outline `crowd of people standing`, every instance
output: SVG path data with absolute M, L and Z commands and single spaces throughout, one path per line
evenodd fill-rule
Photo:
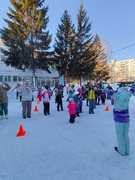
M 122 82 L 119 87 L 115 90 L 114 90 L 109 83 L 105 88 L 102 81 L 93 84 L 89 82 L 80 87 L 75 88 L 74 84 L 68 84 L 68 86 L 61 84 L 57 83 L 55 87 L 51 88 L 48 83 L 43 87 L 37 87 L 26 78 L 24 83 L 18 84 L 12 90 L 12 91 L 16 90 L 16 100 L 20 95 L 20 100 L 22 104 L 22 116 L 24 119 L 31 118 L 32 101 L 34 100 L 33 92 L 36 92 L 38 100 L 43 102 L 43 111 L 44 115 L 50 115 L 51 98 L 54 94 L 56 106 L 57 111 L 64 111 L 63 102 L 64 95 L 64 90 L 66 91 L 66 95 L 65 99 L 67 103 L 67 107 L 69 115 L 69 123 L 73 124 L 76 117 L 80 117 L 80 115 L 83 111 L 83 105 L 88 106 L 88 114 L 95 114 L 94 109 L 99 105 L 105 105 L 106 100 L 111 100 L 112 105 L 114 105 L 113 118 L 115 122 L 115 126 L 118 144 L 118 148 L 116 145 L 114 148 L 117 152 L 124 156 L 130 154 L 130 143 L 128 134 L 129 130 L 129 124 L 130 120 L 129 111 L 129 102 L 132 95 L 135 95 L 135 82 L 130 89 Z M 0 120 L 4 119 L 8 119 L 8 98 L 7 93 L 11 88 L 8 83 L 0 84 Z

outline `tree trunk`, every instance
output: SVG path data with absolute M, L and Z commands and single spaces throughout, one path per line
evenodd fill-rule
M 36 85 L 36 81 L 35 70 L 33 70 L 33 81 L 34 87 Z
M 81 76 L 80 78 L 80 86 L 82 86 L 82 80 L 83 80 Z

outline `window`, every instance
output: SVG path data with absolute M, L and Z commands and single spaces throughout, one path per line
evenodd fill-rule
M 6 75 L 4 78 L 5 83 L 6 82 L 7 82 L 8 79 Z
M 41 80 L 41 87 L 44 87 L 45 85 L 45 80 Z
M 11 76 L 5 76 L 4 78 L 4 82 L 11 82 Z
M 17 82 L 17 76 L 13 76 L 13 82 Z
M 22 81 L 22 77 L 18 76 L 18 81 Z
M 11 76 L 8 76 L 8 82 L 11 82 Z
M 0 76 L 0 82 L 3 82 L 3 76 Z

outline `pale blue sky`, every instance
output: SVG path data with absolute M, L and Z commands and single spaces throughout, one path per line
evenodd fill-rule
M 82 0 L 82 1 L 92 24 L 92 29 L 91 31 L 92 35 L 98 34 L 101 40 L 106 40 L 108 44 L 111 48 L 113 52 L 117 52 L 111 55 L 111 59 L 122 60 L 133 58 L 135 58 L 135 0 Z M 57 31 L 58 24 L 62 23 L 61 22 L 60 19 L 62 16 L 65 10 L 67 9 L 69 14 L 70 14 L 73 22 L 75 24 L 77 23 L 76 18 L 80 4 L 80 0 L 46 0 L 45 2 L 45 6 L 48 5 L 49 9 L 48 13 L 49 19 L 48 28 L 54 39 L 55 35 Z M 7 11 L 8 13 L 8 6 L 12 7 L 9 0 L 3 0 L 5 1 L 1 2 L 0 9 L 0 28 L 1 28 L 6 25 L 3 19 L 3 18 L 7 18 L 6 13 Z M 129 48 L 124 48 L 127 47 Z M 117 51 L 120 50 L 122 51 Z

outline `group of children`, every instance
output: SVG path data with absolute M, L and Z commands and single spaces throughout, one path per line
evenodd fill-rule
M 44 115 L 50 115 L 50 103 L 51 97 L 54 93 L 55 99 L 55 103 L 57 104 L 56 109 L 57 107 L 57 111 L 63 111 L 63 93 L 64 89 L 58 88 L 62 86 L 59 86 L 57 85 L 53 90 L 48 86 L 43 87 L 45 88 L 38 88 L 37 97 L 40 100 L 38 101 L 43 101 L 43 109 Z M 77 92 L 79 93 L 75 94 L 74 84 L 68 89 L 67 96 L 67 100 L 66 100 L 68 103 L 67 107 L 69 110 L 70 118 L 69 122 L 72 123 L 76 122 L 75 121 L 75 117 L 77 116 L 81 116 L 78 114 L 82 112 L 83 90 L 80 88 L 78 88 Z
M 38 97 L 39 101 L 42 101 L 43 98 L 44 115 L 49 115 L 50 113 L 50 103 L 51 97 L 53 94 L 53 92 L 49 86 L 45 86 L 45 87 L 44 89 L 40 88 L 38 88 L 37 99 Z M 61 90 L 57 89 L 54 90 L 55 94 L 55 102 L 57 105 L 57 111 L 58 111 L 62 110 L 63 112 L 63 102 L 62 100 L 63 96 L 63 92 Z
M 77 94 L 76 92 L 73 84 L 72 84 L 68 86 L 66 90 L 67 94 L 67 99 L 65 100 L 69 103 L 68 104 L 67 106 L 70 117 L 69 121 L 70 123 L 74 123 L 75 121 L 75 117 L 79 117 L 82 112 L 83 101 L 86 100 L 86 103 L 89 107 L 89 114 L 94 114 L 94 109 L 96 105 L 100 105 L 100 99 L 102 104 L 105 104 L 106 94 L 105 90 L 101 90 L 98 86 L 89 85 L 88 92 L 85 86 L 77 89 Z M 38 99 L 41 101 L 43 97 L 43 101 L 44 115 L 46 115 L 50 114 L 50 100 L 54 90 L 55 100 L 56 105 L 57 103 L 57 111 L 63 111 L 63 89 L 57 89 L 60 87 L 58 86 L 56 87 L 55 87 L 53 91 L 52 91 L 50 87 L 47 87 L 43 89 L 41 88 L 38 89 Z

